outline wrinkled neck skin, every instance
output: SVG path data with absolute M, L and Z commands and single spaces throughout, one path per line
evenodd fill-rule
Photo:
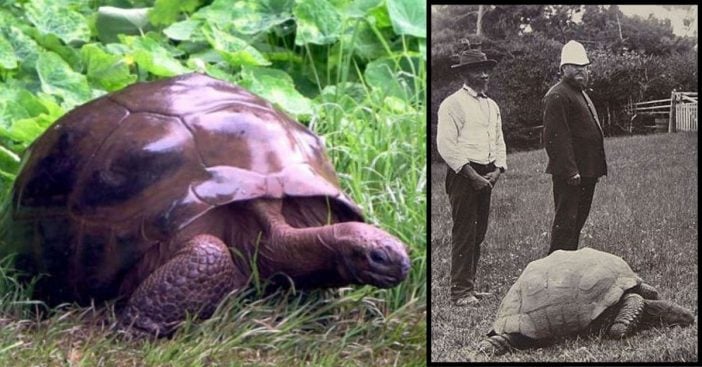
M 368 284 L 385 288 L 395 286 L 407 276 L 410 264 L 405 245 L 401 241 L 378 228 L 362 222 L 346 222 L 301 228 L 294 228 L 288 224 L 282 212 L 282 200 L 259 200 L 251 201 L 251 208 L 266 233 L 260 250 L 260 256 L 257 262 L 262 279 L 278 273 L 283 273 L 292 278 L 297 287 L 337 287 L 352 284 Z
M 258 200 L 252 203 L 252 209 L 264 232 L 257 247 L 257 266 L 262 279 L 268 278 L 277 273 L 283 273 L 295 280 L 296 286 L 325 287 L 331 287 L 349 284 L 349 280 L 342 276 L 338 270 L 341 254 L 339 250 L 332 245 L 334 234 L 334 228 L 327 226 L 297 229 L 289 225 L 282 214 L 282 202 L 278 200 Z

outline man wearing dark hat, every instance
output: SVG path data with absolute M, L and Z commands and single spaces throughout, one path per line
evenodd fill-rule
M 589 77 L 589 60 L 583 45 L 575 41 L 570 41 L 562 47 L 560 67 L 562 75 L 561 80 L 548 91 L 544 98 L 543 129 L 543 141 L 549 159 L 546 172 L 552 175 L 555 212 L 551 235 L 549 254 L 556 250 L 577 250 L 581 230 L 589 214 L 596 184 L 599 178 L 607 173 L 602 131 L 594 105 L 585 91 Z
M 488 293 L 477 292 L 475 285 L 476 272 L 480 253 L 480 246 L 487 230 L 491 193 L 500 175 L 506 168 L 506 148 L 503 137 L 500 111 L 495 101 L 485 95 L 488 85 L 489 73 L 496 64 L 496 60 L 488 60 L 484 54 L 478 50 L 469 50 L 460 54 L 459 63 L 451 67 L 464 82 L 462 88 L 446 98 L 441 104 L 438 112 L 437 145 L 439 153 L 448 165 L 445 186 L 450 203 L 453 223 L 452 234 L 451 291 L 452 302 L 459 306 L 475 304 Z

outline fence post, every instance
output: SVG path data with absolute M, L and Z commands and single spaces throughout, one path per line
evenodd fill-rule
M 671 94 L 671 102 L 669 115 L 669 119 L 668 132 L 670 133 L 675 131 L 675 107 L 676 95 L 676 91 L 674 88 Z

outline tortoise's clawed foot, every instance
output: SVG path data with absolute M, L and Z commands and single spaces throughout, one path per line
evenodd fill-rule
M 138 326 L 136 320 L 127 314 L 127 310 L 122 310 L 119 314 L 116 321 L 110 326 L 110 330 L 121 340 L 129 342 L 150 341 L 164 336 L 163 334 L 159 334 L 155 329 L 146 329 Z
M 148 340 L 172 335 L 179 323 L 171 323 L 171 325 L 165 325 L 154 320 L 145 315 L 141 315 L 136 309 L 129 307 L 122 312 L 115 329 L 128 340 Z
M 478 351 L 482 353 L 486 354 L 490 356 L 498 356 L 506 353 L 511 350 L 512 346 L 509 339 L 502 335 L 494 335 L 490 337 L 481 341 L 478 345 Z

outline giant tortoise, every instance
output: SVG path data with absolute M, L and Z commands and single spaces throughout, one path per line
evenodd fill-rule
M 640 324 L 657 324 L 688 325 L 694 321 L 693 313 L 669 301 L 658 300 L 658 293 L 653 287 L 642 282 L 623 259 L 615 255 L 589 248 L 583 248 L 576 251 L 557 250 L 548 256 L 530 263 L 509 290 L 500 305 L 493 328 L 486 339 L 479 343 L 478 349 L 489 354 L 502 354 L 513 348 L 526 348 L 532 346 L 543 346 L 565 335 L 590 332 L 604 328 L 610 337 L 619 338 L 628 334 Z
M 51 305 L 66 302 L 88 303 L 117 299 L 124 305 L 119 315 L 120 323 L 147 334 L 168 335 L 189 314 L 207 318 L 226 294 L 247 287 L 254 272 L 275 284 L 293 283 L 297 288 L 337 287 L 352 284 L 369 284 L 380 287 L 394 287 L 407 276 L 410 264 L 404 243 L 374 225 L 366 224 L 359 208 L 340 188 L 335 171 L 328 159 L 321 139 L 301 124 L 273 108 L 270 103 L 237 86 L 197 73 L 133 85 L 85 104 L 64 115 L 28 148 L 2 220 L 0 253 L 16 253 L 16 268 L 30 276 L 39 275 L 35 296 Z

